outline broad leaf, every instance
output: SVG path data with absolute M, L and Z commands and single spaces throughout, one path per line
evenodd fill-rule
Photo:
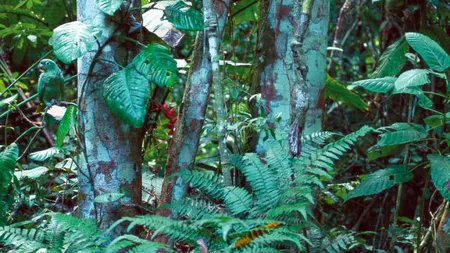
M 371 79 L 362 80 L 355 82 L 348 86 L 348 89 L 352 89 L 355 87 L 361 87 L 369 91 L 374 92 L 383 93 L 387 93 L 391 91 L 394 87 L 395 82 L 397 78 L 393 77 L 385 77 L 381 78 Z
M 450 57 L 440 45 L 427 36 L 419 33 L 406 33 L 405 36 L 407 41 L 415 51 L 417 51 L 431 69 L 442 72 L 446 70 L 446 69 L 450 67 Z
M 41 166 L 33 169 L 27 170 L 18 171 L 13 174 L 20 180 L 23 178 L 27 177 L 33 179 L 39 178 L 42 175 L 46 173 L 49 169 L 46 167 Z
M 55 147 L 53 147 L 40 151 L 34 152 L 29 155 L 29 158 L 35 161 L 42 161 L 40 162 L 47 160 L 47 159 L 52 157 L 60 152 L 60 150 L 59 149 Z
M 166 7 L 164 13 L 164 17 L 170 22 L 177 28 L 182 30 L 203 31 L 203 18 L 201 12 L 192 8 L 183 1 L 179 1 L 174 4 Z
M 116 192 L 112 192 L 110 193 L 106 193 L 99 195 L 94 198 L 94 202 L 97 203 L 102 203 L 104 204 L 113 202 L 117 201 L 123 197 L 125 196 L 125 194 Z
M 105 13 L 111 16 L 113 16 L 115 12 L 119 9 L 123 1 L 124 0 L 95 0 L 95 3 L 100 10 Z
M 405 38 L 401 38 L 391 45 L 384 51 L 379 60 L 378 66 L 374 74 L 375 76 L 379 78 L 387 76 L 396 76 L 400 71 L 406 62 L 406 58 L 405 55 L 408 51 L 408 45 Z
M 60 124 L 59 124 L 56 136 L 56 141 L 55 146 L 59 148 L 62 146 L 64 139 L 72 128 L 75 126 L 76 122 L 76 118 L 77 110 L 76 106 L 69 106 L 61 120 Z
M 78 21 L 73 21 L 75 22 L 66 23 L 54 29 L 54 35 L 49 39 L 49 44 L 53 46 L 55 55 L 63 62 L 67 64 L 81 57 L 90 50 L 91 50 L 96 43 L 96 37 L 101 36 L 101 31 L 97 27 L 89 25 L 84 24 Z
M 11 182 L 12 176 L 15 168 L 16 160 L 18 159 L 19 153 L 18 146 L 14 143 L 12 143 L 12 144 L 6 147 L 4 151 L 0 153 L 0 195 L 2 195 L 7 192 L 6 191 Z
M 360 96 L 353 92 L 349 90 L 342 84 L 337 81 L 331 77 L 327 75 L 325 86 L 325 97 L 328 97 L 332 100 L 342 102 L 351 107 L 356 108 L 362 111 L 368 111 L 368 105 Z
M 149 45 L 145 48 L 134 58 L 132 63 L 140 73 L 148 77 L 148 79 L 156 84 L 161 87 L 165 87 L 166 86 L 171 87 L 179 82 L 178 75 L 177 63 L 176 62 L 170 53 L 169 49 L 162 45 L 154 43 Z
M 12 96 L 2 100 L 0 100 L 0 107 L 1 107 L 5 105 L 9 105 L 16 101 L 18 97 L 18 94 L 16 94 Z
M 444 115 L 432 115 L 425 118 L 424 117 L 424 122 L 428 125 L 433 128 L 439 127 L 443 125 L 444 117 Z M 445 119 L 447 125 L 450 121 L 450 113 L 447 113 Z
M 368 161 L 372 161 L 377 159 L 383 157 L 389 156 L 393 154 L 397 154 L 403 150 L 404 146 L 405 145 L 388 145 L 386 146 L 381 146 L 383 147 L 378 146 L 374 146 L 369 149 L 367 155 Z
M 424 69 L 413 69 L 403 73 L 399 76 L 395 82 L 395 89 L 399 91 L 406 88 L 421 86 L 425 84 L 430 83 L 430 80 L 428 76 L 429 72 L 428 70 Z
M 427 137 L 427 132 L 423 126 L 417 124 L 407 123 L 394 123 L 393 125 L 386 127 L 379 128 L 378 130 L 385 132 L 381 136 L 381 140 L 375 145 L 378 146 L 395 145 L 408 143 L 412 142 L 419 141 Z
M 403 183 L 407 182 L 413 178 L 413 174 L 409 171 L 407 167 L 403 165 L 392 165 L 387 168 L 380 170 L 368 175 L 366 179 L 352 191 L 347 195 L 346 202 L 350 199 L 362 196 L 367 196 L 380 193 L 382 191 L 390 188 L 399 183 Z
M 249 0 L 242 0 L 234 2 L 231 6 L 231 11 L 230 11 L 232 18 L 233 16 L 233 21 L 236 25 L 244 22 L 253 21 L 258 21 L 259 1 Z
M 416 95 L 418 99 L 418 105 L 424 108 L 428 109 L 433 107 L 433 103 L 424 93 L 420 87 L 416 86 L 412 86 L 410 87 L 404 88 L 400 90 L 397 90 L 395 87 L 393 91 L 392 90 L 392 95 L 397 94 L 407 94 Z
M 142 127 L 144 123 L 148 100 L 150 91 L 147 79 L 137 71 L 135 67 L 131 66 L 121 70 L 113 74 L 104 81 L 104 97 L 108 106 L 116 116 L 126 123 L 131 125 L 136 128 Z
M 450 158 L 436 154 L 432 154 L 427 156 L 431 163 L 431 177 L 432 181 L 436 188 L 447 201 L 450 201 Z

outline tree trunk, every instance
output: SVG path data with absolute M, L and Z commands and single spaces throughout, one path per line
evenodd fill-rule
M 295 18 L 294 7 L 294 0 L 278 0 L 274 1 L 262 0 L 260 4 L 260 15 L 258 40 L 255 73 L 253 85 L 259 85 L 264 106 L 265 115 L 270 118 L 280 114 L 281 118 L 279 126 L 269 121 L 268 126 L 282 133 L 288 133 L 290 128 L 290 88 L 295 80 L 295 72 L 294 59 L 290 45 L 296 28 L 301 20 Z M 327 32 L 329 17 L 329 0 L 315 0 L 312 8 L 311 19 L 303 43 L 306 65 L 308 69 L 306 77 L 306 89 L 309 108 L 305 114 L 303 134 L 321 130 L 321 117 L 323 104 L 322 93 L 326 77 L 326 58 Z M 270 141 L 262 141 L 267 133 L 261 133 L 256 149 L 257 153 L 264 153 L 266 148 L 270 146 Z
M 126 24 L 126 8 L 140 8 L 140 0 L 128 0 L 124 1 L 120 10 L 112 17 L 108 16 L 97 8 L 94 0 L 77 0 L 77 6 L 78 20 L 86 24 L 94 25 L 102 29 L 102 35 L 98 39 L 101 46 L 94 49 L 78 60 L 78 88 L 80 139 L 82 152 L 79 157 L 79 193 L 78 197 L 79 205 L 79 216 L 83 218 L 95 218 L 101 229 L 106 229 L 116 220 L 123 216 L 134 216 L 141 201 L 141 154 L 142 134 L 131 126 L 121 122 L 111 111 L 107 106 L 103 97 L 103 81 L 120 68 L 114 62 L 124 65 L 135 55 L 138 48 L 133 44 L 121 44 L 116 40 L 109 40 L 113 34 L 127 35 L 127 25 L 122 25 L 118 28 L 118 23 Z M 121 193 L 125 195 L 120 200 L 106 204 L 95 203 L 93 198 L 106 193 Z M 130 13 L 140 15 L 138 11 Z M 140 20 L 138 15 L 135 19 Z
M 209 96 L 210 88 L 212 81 L 212 74 L 211 61 L 209 53 L 209 43 L 203 32 L 199 32 L 196 39 L 192 61 L 182 103 L 179 109 L 178 120 L 175 127 L 175 132 L 172 139 L 169 144 L 168 153 L 168 158 L 165 173 L 165 177 L 183 169 L 193 169 L 204 119 Z M 186 186 L 180 178 L 165 180 L 162 187 L 162 191 L 159 206 L 169 203 L 173 200 L 178 200 L 184 197 Z M 227 7 L 230 0 L 226 0 L 220 7 L 216 8 L 218 10 L 218 34 L 222 34 L 223 29 L 228 10 Z M 160 209 L 158 215 L 170 216 L 170 210 L 166 209 Z

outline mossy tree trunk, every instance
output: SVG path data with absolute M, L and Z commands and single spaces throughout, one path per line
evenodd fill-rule
M 97 8 L 94 0 L 77 0 L 77 6 L 78 20 L 86 24 L 94 25 L 101 28 L 103 34 L 98 38 L 100 47 L 95 48 L 78 60 L 78 88 L 80 139 L 81 152 L 79 156 L 79 216 L 85 218 L 95 218 L 101 229 L 107 229 L 114 221 L 123 216 L 134 216 L 141 201 L 141 152 L 142 136 L 141 132 L 122 122 L 111 112 L 103 98 L 104 80 L 119 69 L 118 64 L 125 66 L 137 52 L 138 48 L 135 44 L 129 42 L 123 43 L 116 39 L 110 39 L 117 35 L 132 36 L 127 33 L 129 28 L 125 24 L 129 14 L 136 15 L 135 19 L 140 20 L 140 12 L 126 12 L 130 8 L 138 8 L 142 5 L 140 0 L 124 0 L 120 10 L 112 17 L 105 14 Z M 120 200 L 104 204 L 95 203 L 93 198 L 106 193 L 121 193 L 125 195 Z M 134 33 L 135 39 L 138 39 L 139 33 Z

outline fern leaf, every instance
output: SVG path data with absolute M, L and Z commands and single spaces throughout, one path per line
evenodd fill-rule
M 248 193 L 245 189 L 237 187 L 226 187 L 224 188 L 225 194 L 224 200 L 227 207 L 233 215 L 239 215 L 241 214 L 249 211 L 252 198 L 251 194 Z
M 200 220 L 209 216 L 213 216 L 220 215 L 222 211 L 213 204 L 205 200 L 197 199 L 196 200 L 188 198 L 184 198 L 180 200 L 174 201 L 167 205 L 168 209 L 169 208 L 175 213 L 187 216 L 194 220 Z M 165 209 L 165 206 L 160 207 Z
M 222 199 L 224 194 L 223 189 L 224 185 L 223 184 L 223 176 L 220 175 L 212 171 L 208 170 L 198 169 L 200 170 L 189 170 L 185 169 L 187 170 L 182 170 L 169 176 L 167 179 L 176 176 L 181 177 L 182 179 L 191 183 L 192 187 L 196 188 L 208 194 L 214 198 L 218 199 Z

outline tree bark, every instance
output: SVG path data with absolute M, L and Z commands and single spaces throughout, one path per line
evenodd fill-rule
M 293 38 L 293 32 L 299 24 L 300 20 L 294 16 L 294 0 L 278 0 L 274 1 L 262 0 L 260 4 L 260 14 L 259 27 L 255 73 L 253 85 L 259 85 L 264 106 L 264 113 L 269 119 L 279 114 L 281 117 L 279 125 L 272 121 L 268 121 L 268 126 L 277 132 L 288 133 L 290 129 L 290 88 L 294 85 L 296 73 L 295 62 L 290 45 Z M 313 5 L 310 20 L 302 46 L 305 56 L 305 60 L 308 70 L 306 76 L 306 90 L 309 108 L 306 113 L 302 135 L 321 130 L 321 117 L 323 105 L 322 92 L 326 77 L 326 58 L 327 32 L 329 17 L 329 0 L 316 0 Z M 259 153 L 264 153 L 266 148 L 271 145 L 271 141 L 262 141 L 266 133 L 261 133 L 255 150 Z
M 168 153 L 168 158 L 164 178 L 182 169 L 193 169 L 204 119 L 209 96 L 210 88 L 212 81 L 212 72 L 211 61 L 209 53 L 209 43 L 203 32 L 199 32 L 196 39 L 192 61 L 182 103 L 179 109 L 178 118 L 173 137 L 169 144 Z M 169 203 L 174 200 L 178 200 L 184 197 L 186 188 L 186 184 L 179 178 L 176 179 L 172 178 L 169 180 L 165 180 L 162 187 L 161 197 L 159 201 L 159 206 Z M 222 34 L 223 29 L 228 10 L 227 1 L 216 3 L 223 3 L 218 8 L 218 34 Z M 159 209 L 157 214 L 167 216 L 171 215 L 170 209 Z
M 102 35 L 98 39 L 100 47 L 96 47 L 78 60 L 78 88 L 80 139 L 82 151 L 78 158 L 79 172 L 78 176 L 79 182 L 79 216 L 83 218 L 95 218 L 101 229 L 106 229 L 116 220 L 123 216 L 132 216 L 138 213 L 141 200 L 141 171 L 142 165 L 141 158 L 142 132 L 120 121 L 107 106 L 103 96 L 103 81 L 120 68 L 113 62 L 118 62 L 122 65 L 126 65 L 136 53 L 138 48 L 133 44 L 122 44 L 116 40 L 110 40 L 113 35 L 122 35 L 127 36 L 127 28 L 125 24 L 129 14 L 140 20 L 140 12 L 127 12 L 128 8 L 137 8 L 141 6 L 139 0 L 128 0 L 124 1 L 121 8 L 114 17 L 110 17 L 97 8 L 94 0 L 77 0 L 77 6 L 78 20 L 86 24 L 94 25 L 102 29 Z M 106 204 L 95 203 L 93 198 L 105 193 L 124 193 L 124 197 L 117 201 Z M 120 231 L 116 231 L 111 233 L 115 235 Z

